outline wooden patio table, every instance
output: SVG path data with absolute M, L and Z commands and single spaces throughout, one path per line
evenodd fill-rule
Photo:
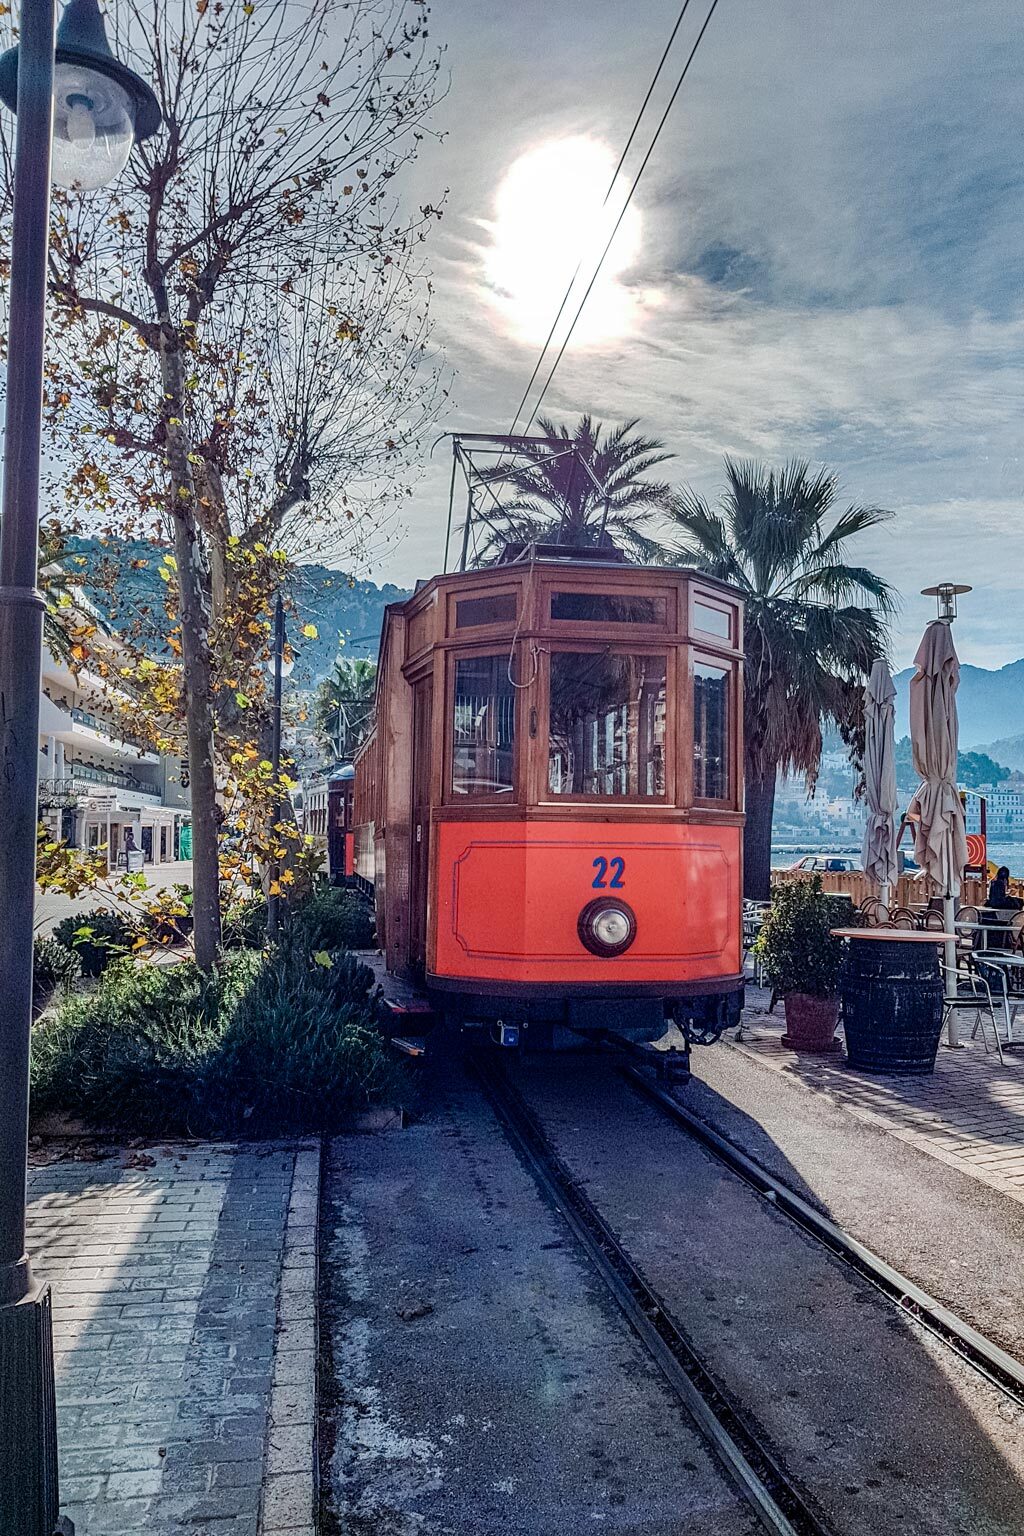
M 913 930 L 877 927 L 875 928 L 840 928 L 829 930 L 833 936 L 850 940 L 919 943 L 933 943 L 941 945 L 950 940 L 955 941 L 956 935 L 934 930 Z

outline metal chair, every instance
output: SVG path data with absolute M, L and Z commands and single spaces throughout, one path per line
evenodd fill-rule
M 940 961 L 940 970 L 945 988 L 950 977 L 954 979 L 955 996 L 944 996 L 942 1023 L 944 1029 L 952 1013 L 964 1010 L 975 1011 L 976 1017 L 971 1039 L 975 1039 L 980 1026 L 985 1050 L 989 1054 L 988 1039 L 984 1023 L 984 1014 L 988 1013 L 1000 1065 L 1004 1064 L 1003 1054 L 990 987 L 986 978 L 969 962 L 966 967 L 951 968 Z
M 878 927 L 888 925 L 889 912 L 878 897 L 868 897 L 861 902 L 857 909 L 865 927 Z
M 923 920 L 920 925 L 923 930 L 937 932 L 944 932 L 944 920 L 942 914 L 930 909 L 923 916 Z
M 904 930 L 915 930 L 918 925 L 917 915 L 909 908 L 904 906 L 897 906 L 891 910 L 889 925 L 894 928 Z

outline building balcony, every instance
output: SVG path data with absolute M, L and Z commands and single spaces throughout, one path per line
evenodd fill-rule
M 93 787 L 117 789 L 138 803 L 157 805 L 162 803 L 162 796 L 149 785 L 129 774 L 115 769 L 103 769 L 84 764 L 67 764 L 67 771 L 76 792 L 87 795 Z
M 129 740 L 116 735 L 110 723 L 88 710 L 76 706 L 69 709 L 72 739 L 91 739 L 124 755 L 129 755 L 138 761 L 153 764 L 160 762 L 157 754 L 142 748 Z

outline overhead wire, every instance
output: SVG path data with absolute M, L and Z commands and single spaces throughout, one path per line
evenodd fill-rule
M 674 104 L 677 98 L 719 1 L 712 0 L 709 10 L 658 124 L 651 142 L 638 170 L 578 307 L 567 331 L 525 428 L 524 436 L 528 432 L 540 409 L 555 374 L 609 252 Z
M 680 11 L 633 124 L 602 201 L 601 212 L 607 206 L 661 75 L 689 6 L 691 0 L 685 0 Z M 584 256 L 581 254 L 555 316 L 517 410 L 508 434 L 513 436 L 561 319 L 584 264 Z

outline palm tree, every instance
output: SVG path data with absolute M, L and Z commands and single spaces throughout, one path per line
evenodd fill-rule
M 495 557 L 505 544 L 555 541 L 579 547 L 612 541 L 641 563 L 661 557 L 660 546 L 643 532 L 670 492 L 666 483 L 644 478 L 672 456 L 660 441 L 637 433 L 638 418 L 608 430 L 586 413 L 571 429 L 542 416 L 537 423 L 540 434 L 575 445 L 591 469 L 592 479 L 581 466 L 576 454 L 553 458 L 548 448 L 529 453 L 536 463 L 501 477 L 513 487 L 514 495 L 497 510 L 481 503 L 478 509 L 492 528 L 482 554 L 482 564 Z
M 668 512 L 678 538 L 669 558 L 735 585 L 745 599 L 745 766 L 747 818 L 744 839 L 744 893 L 761 899 L 769 895 L 771 835 L 777 773 L 804 773 L 812 790 L 820 762 L 823 722 L 836 724 L 848 746 L 855 748 L 862 725 L 862 686 L 874 659 L 887 649 L 887 620 L 896 608 L 892 587 L 868 569 L 846 562 L 848 541 L 893 516 L 879 507 L 854 505 L 837 512 L 837 477 L 824 469 L 813 474 L 806 462 L 792 461 L 779 470 L 725 458 L 726 484 L 717 512 L 688 487 L 671 498 Z
M 333 672 L 322 680 L 317 690 L 314 707 L 314 722 L 319 737 L 334 750 L 340 762 L 350 759 L 366 735 L 371 725 L 378 664 L 370 660 L 340 658 L 335 661 Z

